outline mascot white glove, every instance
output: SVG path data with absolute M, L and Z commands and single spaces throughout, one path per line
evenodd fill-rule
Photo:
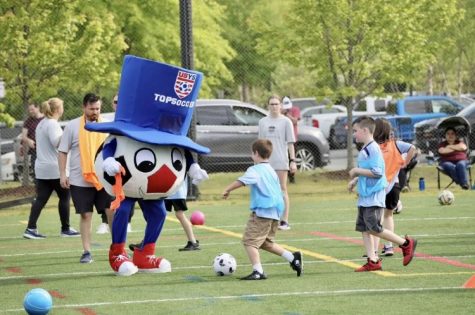
M 188 174 L 191 179 L 192 179 L 192 183 L 195 185 L 197 185 L 203 181 L 209 179 L 209 177 L 206 171 L 200 168 L 200 167 L 197 163 L 193 163 L 190 167 L 188 171 Z
M 102 165 L 103 171 L 109 175 L 110 176 L 114 176 L 118 173 L 120 172 L 120 168 L 121 164 L 114 159 L 116 158 L 110 157 L 109 157 L 104 160 Z

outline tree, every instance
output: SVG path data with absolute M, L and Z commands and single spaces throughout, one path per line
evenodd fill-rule
M 179 3 L 175 0 L 126 1 L 122 0 L 118 1 L 104 0 L 110 9 L 117 16 L 116 20 L 125 37 L 128 47 L 124 53 L 181 66 L 179 14 Z M 205 76 L 199 97 L 211 97 L 214 90 L 222 88 L 222 82 L 232 80 L 231 73 L 224 63 L 235 55 L 234 51 L 222 36 L 221 23 L 223 19 L 223 8 L 214 1 L 208 0 L 193 3 L 194 62 L 196 70 L 203 72 Z
M 232 60 L 226 63 L 231 72 L 232 71 L 234 82 L 239 85 L 239 91 L 233 90 L 235 86 L 228 89 L 228 93 L 239 96 L 241 100 L 248 102 L 252 97 L 251 93 L 254 88 L 260 88 L 269 91 L 272 87 L 272 73 L 275 68 L 275 63 L 268 59 L 267 56 L 257 49 L 258 42 L 262 35 L 260 31 L 253 26 L 256 16 L 254 15 L 256 11 L 268 9 L 261 4 L 269 1 L 244 0 L 240 1 L 226 0 L 219 0 L 219 3 L 226 7 L 226 19 L 223 25 L 224 32 L 223 33 L 224 38 L 228 40 L 231 46 L 237 53 Z M 273 2 L 272 7 L 279 6 L 279 2 Z
M 352 122 L 352 107 L 369 94 L 381 94 L 387 82 L 405 82 L 413 85 L 418 74 L 434 60 L 433 50 L 436 45 L 430 41 L 436 37 L 433 32 L 441 32 L 451 24 L 451 19 L 456 13 L 456 1 L 436 0 L 421 0 L 416 2 L 408 0 L 393 1 L 365 0 L 302 0 L 295 2 L 287 26 L 292 29 L 291 37 L 285 38 L 286 44 L 300 49 L 288 52 L 289 60 L 297 60 L 310 69 L 316 71 L 320 77 L 317 83 L 319 88 L 327 93 L 332 90 L 334 98 L 341 99 L 348 110 L 348 121 Z M 352 136 L 349 132 L 347 141 L 348 147 L 348 169 L 353 167 Z M 435 25 L 435 20 L 439 26 L 435 29 L 429 29 L 428 25 Z
M 9 104 L 11 114 L 17 104 L 22 104 L 25 109 L 31 101 L 42 101 L 58 93 L 62 89 L 79 92 L 83 94 L 85 90 L 96 90 L 118 80 L 118 68 L 117 63 L 119 52 L 125 49 L 126 45 L 114 21 L 114 16 L 96 1 L 88 0 L 79 1 L 57 0 L 7 0 L 0 3 L 0 76 L 4 78 L 8 87 L 8 93 L 5 102 Z M 66 112 L 71 104 L 66 103 Z

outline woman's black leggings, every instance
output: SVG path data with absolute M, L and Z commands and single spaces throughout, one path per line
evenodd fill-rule
M 67 231 L 70 227 L 69 223 L 70 211 L 70 193 L 69 189 L 65 189 L 61 187 L 60 183 L 60 179 L 36 179 L 36 191 L 37 195 L 35 199 L 32 204 L 28 224 L 29 229 L 37 229 L 37 222 L 42 210 L 48 201 L 54 189 L 59 199 L 58 208 L 61 224 L 61 231 Z

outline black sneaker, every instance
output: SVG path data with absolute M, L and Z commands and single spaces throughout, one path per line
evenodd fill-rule
M 135 244 L 129 244 L 129 249 L 133 252 L 136 248 L 139 249 L 142 247 L 142 243 L 139 243 Z
M 263 280 L 267 279 L 267 276 L 263 273 L 261 273 L 255 270 L 253 270 L 253 272 L 247 276 L 240 278 L 240 280 Z
M 197 239 L 195 244 L 190 241 L 189 240 L 184 248 L 180 248 L 179 251 L 187 251 L 200 250 L 199 243 L 199 242 Z
M 293 253 L 294 258 L 292 262 L 290 264 L 291 268 L 297 272 L 297 275 L 299 278 L 303 270 L 303 263 L 302 256 L 301 252 L 298 251 Z
M 92 263 L 93 261 L 92 256 L 90 252 L 86 251 L 87 252 L 83 252 L 82 256 L 81 254 L 80 263 L 86 264 L 84 263 Z

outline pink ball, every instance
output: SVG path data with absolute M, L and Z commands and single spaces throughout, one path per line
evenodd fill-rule
M 205 215 L 200 211 L 195 211 L 191 214 L 190 221 L 193 225 L 203 225 L 205 221 Z

